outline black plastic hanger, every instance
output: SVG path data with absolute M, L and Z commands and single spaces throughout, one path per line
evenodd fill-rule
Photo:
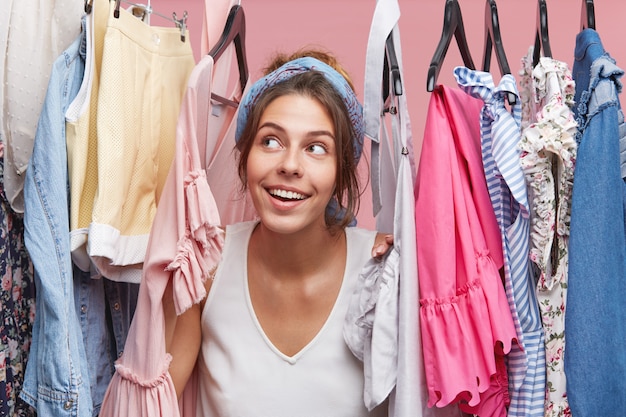
M 394 94 L 398 96 L 403 94 L 403 89 L 397 57 L 393 40 L 393 33 L 390 33 L 386 40 L 386 46 L 383 71 L 383 100 L 384 104 L 388 100 L 390 90 L 389 83 L 389 77 L 391 76 Z
M 485 10 L 485 45 L 482 70 L 488 72 L 490 68 L 492 49 L 494 50 L 500 70 L 502 75 L 506 74 L 510 74 L 510 70 L 503 46 L 502 42 L 496 3 L 494 0 L 487 0 Z
M 221 37 L 215 46 L 208 52 L 216 62 L 231 43 L 234 42 L 238 64 L 239 75 L 239 79 L 242 91 L 245 87 L 249 76 L 245 47 L 245 17 L 242 5 L 236 5 L 231 8 Z M 213 93 L 212 92 L 211 98 L 222 103 L 238 108 L 238 103 Z
M 428 72 L 427 85 L 427 91 L 433 91 L 446 53 L 453 36 L 456 40 L 465 66 L 470 69 L 476 69 L 470 54 L 464 29 L 460 7 L 457 0 L 446 0 L 442 35 L 439 43 L 431 61 Z
M 581 27 L 583 30 L 587 28 L 591 29 L 595 29 L 595 15 L 594 4 L 593 0 L 582 0 L 581 21 Z
M 538 64 L 542 50 L 543 52 L 543 56 L 548 57 L 552 57 L 552 55 L 549 41 L 548 28 L 548 21 L 546 1 L 544 0 L 538 0 L 537 19 L 537 28 L 533 56 L 533 67 Z
M 482 71 L 489 72 L 492 50 L 494 50 L 501 74 L 502 75 L 509 74 L 511 73 L 507 59 L 504 50 L 501 37 L 497 8 L 495 0 L 487 0 L 485 10 L 485 46 L 483 58 L 483 64 Z M 515 94 L 509 93 L 507 97 L 509 104 L 515 104 L 516 100 Z

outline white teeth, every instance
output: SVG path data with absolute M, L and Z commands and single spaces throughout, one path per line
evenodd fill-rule
M 281 190 L 277 189 L 272 189 L 268 191 L 271 193 L 269 194 L 286 199 L 302 200 L 306 198 L 307 197 L 303 195 L 292 191 Z

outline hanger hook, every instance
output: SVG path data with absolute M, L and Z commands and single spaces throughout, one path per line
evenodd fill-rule
M 177 27 L 180 29 L 181 39 L 182 42 L 185 42 L 186 36 L 186 28 L 187 30 L 186 22 L 188 18 L 188 13 L 186 10 L 183 13 L 183 17 L 179 20 L 177 17 L 176 11 L 172 13 L 172 17 Z

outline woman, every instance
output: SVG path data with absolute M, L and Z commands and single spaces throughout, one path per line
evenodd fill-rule
M 273 71 L 253 85 L 240 104 L 236 137 L 240 152 L 239 171 L 242 182 L 250 193 L 259 217 L 258 221 L 237 224 L 226 228 L 222 259 L 211 279 L 207 280 L 207 298 L 176 318 L 172 304 L 166 306 L 168 351 L 173 357 L 169 370 L 178 394 L 182 392 L 194 368 L 198 370 L 199 384 L 196 416 L 355 416 L 386 415 L 383 409 L 368 413 L 363 402 L 363 366 L 352 354 L 343 339 L 342 329 L 351 294 L 361 269 L 372 255 L 379 255 L 388 248 L 391 238 L 347 225 L 353 222 L 360 195 L 357 172 L 363 141 L 362 110 L 351 85 L 332 56 L 315 50 L 277 59 L 271 67 Z

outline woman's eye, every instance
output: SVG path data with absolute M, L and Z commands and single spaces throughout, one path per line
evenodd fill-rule
M 274 149 L 278 148 L 280 145 L 277 139 L 273 137 L 264 137 L 261 142 L 263 146 L 267 148 Z
M 309 152 L 317 155 L 321 155 L 327 153 L 326 147 L 320 144 L 311 144 L 307 149 Z

